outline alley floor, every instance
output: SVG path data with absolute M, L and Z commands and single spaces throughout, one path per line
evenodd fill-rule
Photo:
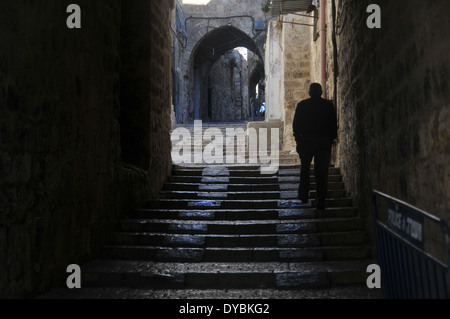
M 327 201 L 328 210 L 321 211 L 296 200 L 299 177 L 298 154 L 282 150 L 279 155 L 279 169 L 271 174 L 262 174 L 258 165 L 208 165 L 202 164 L 174 165 L 172 174 L 157 198 L 149 200 L 145 206 L 126 215 L 122 220 L 118 230 L 111 235 L 111 242 L 104 247 L 102 256 L 98 259 L 81 266 L 81 289 L 64 288 L 39 296 L 39 298 L 198 299 L 382 299 L 380 289 L 370 289 L 366 286 L 367 266 L 372 263 L 371 247 L 362 220 L 347 193 L 338 168 L 329 167 L 329 193 Z M 313 175 L 311 197 L 315 195 L 315 184 Z M 229 124 L 219 128 L 224 130 Z

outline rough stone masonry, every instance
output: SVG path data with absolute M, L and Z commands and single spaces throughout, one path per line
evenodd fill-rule
M 20 297 L 31 296 L 64 281 L 66 265 L 89 260 L 98 254 L 100 248 L 107 240 L 118 217 L 129 209 L 140 206 L 142 202 L 158 192 L 170 169 L 170 41 L 169 16 L 173 7 L 173 1 L 141 1 L 123 2 L 118 0 L 76 1 L 81 9 L 81 29 L 69 29 L 66 25 L 68 1 L 52 0 L 43 3 L 6 0 L 0 3 L 0 99 L 0 297 Z
M 363 14 L 371 1 L 337 1 L 337 22 L 336 29 L 338 49 L 339 74 L 338 111 L 340 122 L 340 132 L 338 148 L 338 163 L 344 174 L 344 180 L 350 192 L 356 196 L 360 207 L 366 207 L 368 226 L 372 229 L 370 205 L 371 189 L 377 189 L 415 205 L 450 222 L 450 111 L 449 100 L 450 84 L 449 80 L 450 62 L 448 55 L 450 44 L 447 31 L 450 27 L 450 21 L 447 16 L 450 6 L 449 1 L 377 1 L 382 11 L 382 29 L 370 29 L 365 27 L 367 14 Z

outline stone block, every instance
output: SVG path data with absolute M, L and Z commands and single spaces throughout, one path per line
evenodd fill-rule
M 266 121 L 264 122 L 248 122 L 247 127 L 247 138 L 249 138 L 249 130 L 251 129 L 255 129 L 257 133 L 258 137 L 258 145 L 260 145 L 259 138 L 259 129 L 263 128 L 267 130 L 267 150 L 271 150 L 271 129 L 278 129 L 279 131 L 279 141 L 280 151 L 283 145 L 284 135 L 284 122 L 282 121 Z

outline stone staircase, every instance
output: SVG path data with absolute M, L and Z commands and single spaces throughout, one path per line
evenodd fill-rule
M 326 211 L 317 211 L 296 200 L 299 177 L 298 155 L 281 151 L 279 172 L 268 175 L 262 175 L 257 165 L 210 166 L 202 164 L 185 166 L 174 166 L 172 174 L 160 194 L 160 198 L 149 200 L 145 207 L 133 211 L 120 222 L 120 226 L 112 236 L 111 243 L 104 247 L 102 258 L 82 266 L 84 297 L 115 296 L 134 298 L 323 298 L 374 298 L 374 292 L 365 286 L 367 265 L 371 264 L 371 250 L 362 220 L 352 202 L 347 196 L 339 168 L 329 167 L 329 191 Z M 315 194 L 315 181 L 312 175 L 312 199 Z

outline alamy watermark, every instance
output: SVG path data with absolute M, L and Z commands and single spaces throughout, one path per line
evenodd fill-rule
M 372 264 L 367 267 L 367 273 L 371 273 L 368 277 L 366 281 L 366 284 L 369 289 L 373 289 L 375 288 L 380 289 L 381 287 L 381 269 L 379 265 L 376 264 Z
M 375 29 L 373 28 L 380 29 L 381 27 L 381 9 L 379 5 L 375 4 L 370 4 L 367 8 L 366 13 L 371 13 L 367 19 L 366 23 L 368 28 L 371 29 Z
M 79 5 L 75 4 L 71 4 L 67 7 L 66 12 L 70 14 L 66 20 L 66 24 L 69 29 L 80 29 L 81 27 L 81 9 Z
M 69 289 L 72 289 L 77 288 L 77 289 L 81 288 L 81 269 L 79 265 L 75 264 L 71 264 L 67 266 L 66 271 L 68 273 L 70 273 L 66 281 L 66 284 Z
M 225 135 L 221 129 L 214 127 L 210 127 L 203 132 L 203 127 L 201 119 L 194 121 L 193 137 L 191 131 L 184 127 L 180 127 L 173 130 L 171 134 L 172 150 L 172 160 L 174 164 L 199 164 L 203 163 L 210 164 L 259 164 L 261 173 L 264 174 L 274 174 L 278 172 L 279 166 L 279 128 L 259 128 L 258 131 L 254 128 L 249 128 L 245 130 L 242 128 L 225 128 Z M 268 149 L 270 145 L 270 153 Z

